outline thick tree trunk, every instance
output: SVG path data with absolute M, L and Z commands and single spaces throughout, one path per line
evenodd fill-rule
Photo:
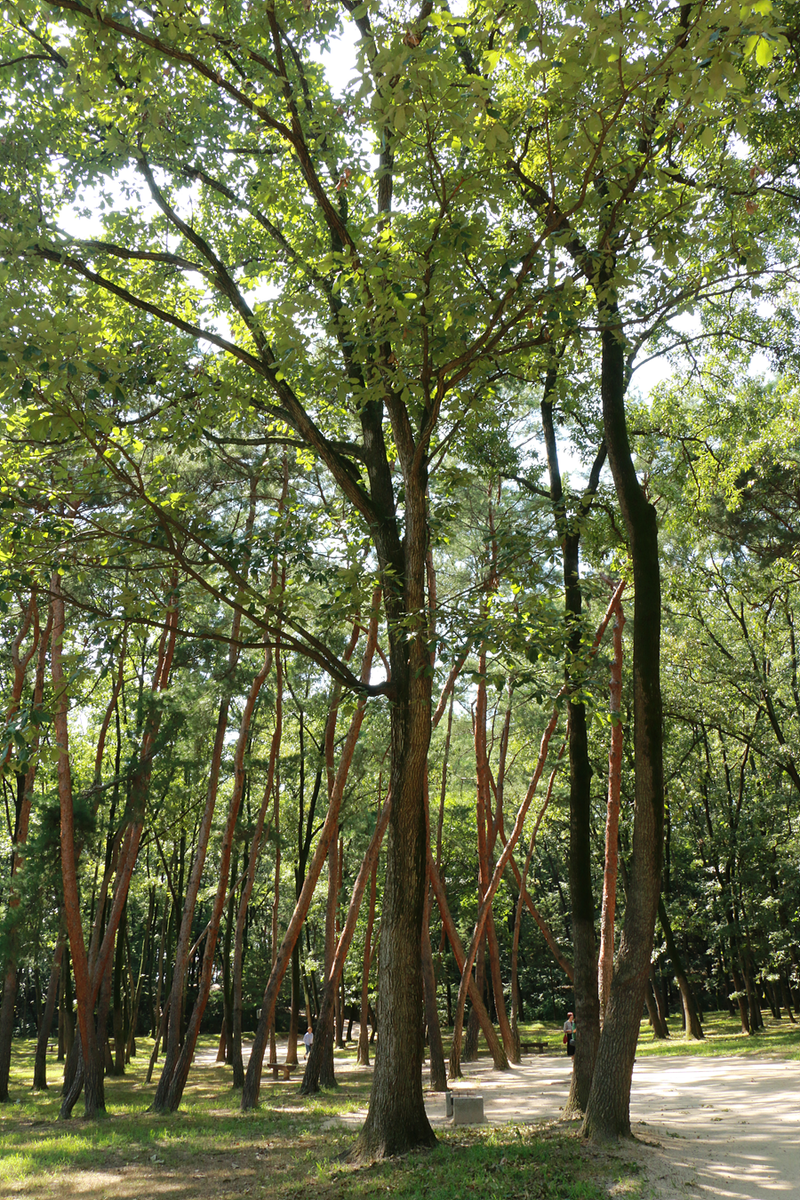
M 600 306 L 602 325 L 602 392 L 605 439 L 617 493 L 629 537 L 634 579 L 633 664 L 635 788 L 631 865 L 628 874 L 625 919 L 583 1127 L 584 1136 L 601 1139 L 630 1135 L 630 1085 L 641 1017 L 644 1007 L 661 879 L 664 809 L 660 667 L 660 578 L 656 513 L 640 488 L 633 465 L 625 419 L 625 372 L 623 336 L 615 305 L 604 296 Z

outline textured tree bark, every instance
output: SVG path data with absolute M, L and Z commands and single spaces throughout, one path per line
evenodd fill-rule
M 635 789 L 631 864 L 629 869 L 625 919 L 582 1132 L 585 1136 L 599 1140 L 630 1135 L 630 1087 L 640 1020 L 644 1006 L 661 879 L 664 812 L 660 670 L 661 597 L 656 512 L 641 490 L 633 464 L 625 419 L 625 372 L 623 334 L 607 278 L 601 292 L 602 357 L 601 378 L 605 440 L 616 489 L 628 535 L 634 576 L 633 665 Z
M 611 669 L 609 712 L 611 720 L 611 743 L 609 751 L 608 792 L 606 824 L 600 947 L 598 966 L 598 989 L 602 1024 L 610 990 L 613 972 L 616 902 L 618 866 L 618 851 L 623 733 L 621 721 L 622 666 L 623 662 L 622 635 L 624 620 L 621 603 L 617 604 L 613 641 L 614 651 Z

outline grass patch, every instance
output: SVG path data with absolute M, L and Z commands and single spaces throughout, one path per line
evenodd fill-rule
M 725 1056 L 773 1055 L 790 1059 L 800 1059 L 800 1025 L 784 1018 L 779 1021 L 766 1016 L 764 1028 L 751 1035 L 742 1033 L 739 1019 L 720 1012 L 704 1013 L 702 1019 L 705 1037 L 702 1042 L 687 1039 L 680 1027 L 680 1018 L 670 1020 L 670 1040 L 657 1042 L 646 1019 L 642 1024 L 636 1055 L 642 1057 L 674 1055 Z
M 15 1043 L 12 1060 L 11 1103 L 0 1107 L 0 1196 L 5 1200 L 61 1200 L 72 1193 L 86 1200 L 271 1200 L 363 1200 L 386 1196 L 422 1200 L 461 1200 L 472 1196 L 487 1200 L 603 1200 L 611 1193 L 635 1197 L 643 1194 L 634 1170 L 581 1144 L 573 1127 L 512 1125 L 438 1130 L 439 1143 L 434 1150 L 357 1168 L 343 1162 L 355 1139 L 355 1128 L 342 1126 L 336 1118 L 367 1106 L 372 1075 L 368 1069 L 339 1066 L 339 1088 L 310 1098 L 299 1096 L 297 1078 L 287 1083 L 264 1077 L 260 1108 L 244 1115 L 239 1108 L 239 1095 L 231 1090 L 229 1068 L 208 1061 L 217 1043 L 203 1038 L 198 1049 L 207 1060 L 191 1072 L 180 1112 L 164 1116 L 145 1112 L 156 1086 L 143 1083 L 151 1045 L 143 1038 L 138 1056 L 122 1078 L 106 1078 L 107 1117 L 88 1123 L 78 1115 L 66 1123 L 58 1120 L 62 1065 L 49 1062 L 50 1091 L 31 1092 L 34 1044 L 23 1040 Z

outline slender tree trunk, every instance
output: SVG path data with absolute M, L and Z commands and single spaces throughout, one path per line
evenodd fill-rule
M 390 794 L 384 803 L 374 832 L 354 885 L 346 921 L 326 972 L 327 976 L 323 991 L 314 1040 L 308 1059 L 301 1088 L 302 1094 L 312 1094 L 327 1085 L 324 1080 L 323 1070 L 326 1059 L 332 1048 L 334 998 L 343 971 L 346 958 L 355 930 L 361 902 L 366 885 L 376 867 L 381 844 L 390 818 L 391 800 Z M 327 1035 L 328 1045 L 324 1044 Z
M 607 806 L 600 948 L 598 964 L 598 988 L 602 1023 L 610 991 L 613 971 L 618 854 L 622 754 L 621 694 L 622 690 L 622 635 L 624 619 L 621 603 L 617 605 L 613 639 L 614 651 L 611 668 L 610 698 L 611 742 L 609 752 L 608 797 Z
M 258 816 L 251 843 L 247 869 L 238 908 L 234 940 L 233 983 L 232 988 L 232 1031 L 230 1059 L 233 1071 L 233 1087 L 238 1090 L 244 1086 L 244 1070 L 242 1052 L 242 984 L 244 953 L 244 934 L 247 918 L 247 913 L 254 885 L 256 869 L 263 842 L 264 827 L 269 803 L 272 796 L 275 777 L 275 769 L 282 737 L 282 692 L 283 670 L 281 651 L 277 649 L 275 653 L 276 691 L 275 726 L 271 743 L 267 772 L 267 777 Z
M 428 921 L 430 909 L 430 892 L 426 897 L 422 936 L 422 963 L 425 1009 L 425 1017 L 428 1030 L 428 1040 L 430 1056 L 430 1086 L 432 1091 L 437 1092 L 445 1091 L 447 1084 L 446 1067 L 438 1011 L 436 993 L 436 980 L 429 933 Z
M 18 876 L 23 868 L 22 848 L 26 845 L 38 762 L 37 753 L 39 741 L 38 726 L 34 726 L 34 735 L 29 747 L 27 767 L 15 773 L 18 789 L 13 836 L 11 878 L 7 901 L 8 913 L 12 920 L 8 930 L 5 978 L 0 1006 L 0 1103 L 8 1101 L 11 1052 L 18 981 L 17 966 L 17 923 L 19 912 Z M 52 625 L 52 608 L 48 613 L 47 626 L 40 631 L 37 596 L 34 590 L 20 628 L 11 646 L 14 676 L 11 701 L 7 716 L 8 720 L 18 711 L 22 697 L 27 668 L 34 655 L 38 651 L 31 707 L 36 710 L 42 706 L 48 640 Z M 34 628 L 31 644 L 25 654 L 20 651 L 32 623 Z
M 343 744 L 325 821 L 300 894 L 267 982 L 242 1092 L 242 1109 L 246 1112 L 258 1103 L 264 1054 L 278 993 L 294 947 L 306 917 L 317 882 L 327 855 L 331 839 L 337 830 L 342 797 L 365 712 L 365 698 L 361 695 Z M 377 612 L 373 612 L 362 665 L 361 678 L 365 684 L 369 679 L 377 638 Z
M 47 1078 L 47 1049 L 56 1008 L 66 935 L 66 930 L 62 927 L 58 939 L 52 962 L 44 1010 L 39 1028 L 35 1058 L 33 1084 L 34 1089 L 44 1090 L 48 1089 Z
M 460 1072 L 460 1057 L 463 1016 L 470 974 L 483 933 L 493 898 L 523 827 L 525 817 L 535 794 L 545 763 L 550 742 L 559 717 L 559 710 L 556 705 L 542 737 L 537 764 L 529 788 L 516 816 L 515 823 L 496 865 L 491 880 L 481 903 L 471 944 L 462 969 L 462 978 L 457 1003 L 450 1058 L 450 1075 L 455 1078 Z
M 371 875 L 369 906 L 362 964 L 362 984 L 359 1039 L 357 1056 L 357 1060 L 360 1065 L 369 1066 L 369 1029 L 368 1025 L 369 1009 L 369 980 L 371 960 L 372 938 L 377 890 L 377 859 Z
M 650 1022 L 652 1027 L 655 1040 L 669 1040 L 669 1031 L 659 1005 L 656 991 L 651 973 L 646 993 L 646 1003 Z
M 176 1111 L 182 1098 L 194 1054 L 197 1038 L 210 991 L 216 945 L 228 887 L 234 834 L 239 814 L 245 779 L 245 755 L 249 741 L 251 724 L 257 700 L 270 668 L 270 656 L 265 654 L 265 661 L 252 683 L 242 716 L 234 759 L 234 783 L 222 840 L 219 870 L 219 880 L 205 944 L 197 996 L 180 1051 L 170 1071 L 166 1055 L 162 1076 L 152 1106 L 154 1111 Z M 173 980 L 173 999 L 177 993 Z
M 692 987 L 684 968 L 683 961 L 675 941 L 671 925 L 664 901 L 660 897 L 658 909 L 660 921 L 665 940 L 668 955 L 671 960 L 681 995 L 687 1034 L 691 1039 L 702 1040 L 704 1036 L 699 1012 Z
M 450 913 L 443 884 L 433 859 L 429 854 L 428 865 L 430 880 L 439 908 L 444 928 L 452 949 L 458 971 L 464 976 L 463 970 L 466 957 L 459 937 Z M 480 993 L 475 982 L 470 973 L 468 977 L 468 993 L 471 1004 L 476 1011 L 481 1028 L 492 1056 L 495 1069 L 508 1070 L 509 1065 L 503 1046 L 494 1029 Z

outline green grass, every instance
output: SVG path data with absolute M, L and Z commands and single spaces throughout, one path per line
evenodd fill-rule
M 771 1017 L 764 1016 L 765 1027 L 752 1035 L 742 1034 L 739 1017 L 731 1017 L 726 1013 L 714 1012 L 704 1014 L 702 1020 L 705 1037 L 702 1041 L 688 1040 L 680 1029 L 680 1018 L 672 1018 L 669 1022 L 671 1036 L 668 1041 L 655 1041 L 648 1022 L 643 1020 L 637 1050 L 637 1056 L 691 1055 L 716 1056 L 775 1055 L 790 1059 L 800 1059 L 800 1024 L 793 1024 L 785 1017 L 778 1021 Z
M 304 1200 L 310 1193 L 320 1200 L 372 1200 L 375 1196 L 435 1200 L 457 1200 L 473 1196 L 482 1200 L 604 1200 L 613 1185 L 617 1195 L 642 1196 L 637 1170 L 608 1155 L 597 1155 L 578 1140 L 574 1126 L 496 1126 L 441 1130 L 435 1150 L 362 1167 L 347 1166 L 345 1159 L 354 1142 L 356 1126 L 346 1127 L 334 1119 L 367 1106 L 372 1072 L 339 1067 L 340 1087 L 311 1098 L 300 1097 L 296 1082 L 264 1080 L 259 1109 L 243 1115 L 226 1066 L 206 1065 L 191 1074 L 180 1112 L 165 1116 L 145 1112 L 156 1086 L 143 1084 L 151 1044 L 142 1039 L 138 1056 L 122 1079 L 106 1079 L 107 1117 L 89 1123 L 77 1114 L 68 1123 L 58 1120 L 61 1065 L 49 1062 L 50 1091 L 32 1093 L 33 1042 L 16 1042 L 12 1060 L 11 1103 L 0 1107 L 0 1199 L 57 1200 L 74 1193 L 87 1200 L 216 1200 Z M 201 1048 L 211 1048 L 213 1039 L 202 1039 Z
M 180 1112 L 165 1116 L 146 1112 L 156 1085 L 143 1083 L 152 1044 L 142 1038 L 138 1055 L 123 1078 L 106 1080 L 107 1117 L 91 1123 L 82 1120 L 80 1103 L 71 1122 L 58 1121 L 62 1065 L 49 1061 L 50 1091 L 35 1093 L 31 1090 L 34 1043 L 16 1041 L 12 1058 L 11 1103 L 0 1107 L 0 1200 L 58 1200 L 72 1192 L 87 1200 L 222 1200 L 299 1200 L 311 1193 L 321 1200 L 368 1200 L 380 1196 L 426 1200 L 456 1200 L 473 1196 L 482 1200 L 600 1200 L 610 1194 L 641 1197 L 643 1186 L 635 1167 L 582 1145 L 573 1127 L 512 1125 L 441 1130 L 435 1150 L 358 1168 L 344 1164 L 356 1132 L 335 1119 L 367 1107 L 372 1072 L 339 1065 L 340 1088 L 309 1098 L 299 1096 L 296 1078 L 288 1083 L 264 1079 L 259 1109 L 242 1115 L 238 1095 L 231 1090 L 229 1067 L 208 1064 L 192 1072 Z M 675 1020 L 669 1042 L 656 1042 L 644 1021 L 636 1055 L 764 1055 L 800 1058 L 800 1026 L 769 1019 L 757 1036 L 742 1035 L 737 1019 L 716 1012 L 703 1017 L 706 1039 L 699 1043 L 685 1040 Z M 562 1054 L 560 1031 L 551 1024 L 529 1023 L 521 1029 L 522 1040 L 546 1040 L 553 1053 Z M 199 1048 L 215 1047 L 214 1039 L 205 1038 Z

